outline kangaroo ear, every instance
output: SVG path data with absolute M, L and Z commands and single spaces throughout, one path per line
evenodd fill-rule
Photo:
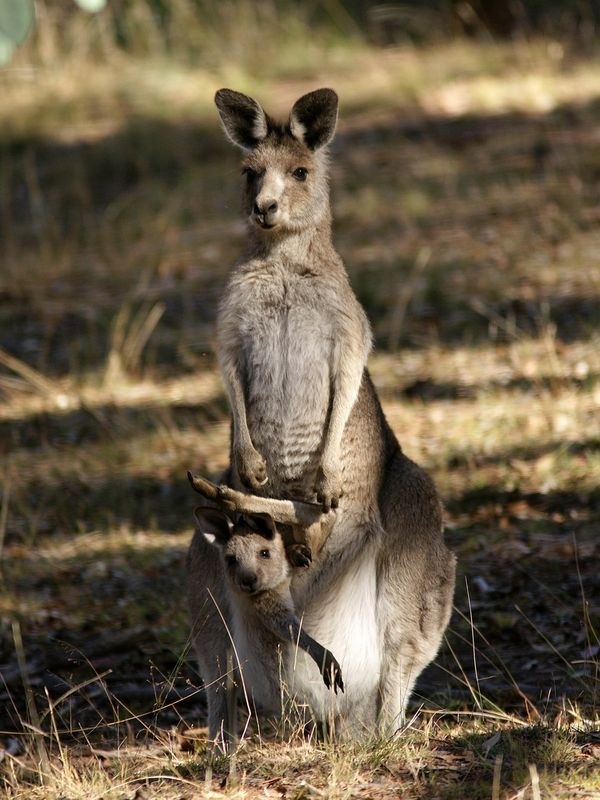
M 336 127 L 338 108 L 338 97 L 335 91 L 326 87 L 307 94 L 298 99 L 292 109 L 289 122 L 290 131 L 295 138 L 302 142 L 311 150 L 316 150 L 325 146 L 333 139 Z
M 251 149 L 267 136 L 268 130 L 268 122 L 266 114 L 258 103 L 250 97 L 238 92 L 224 88 L 216 92 L 215 101 L 226 135 L 232 143 L 246 150 Z
M 218 544 L 225 545 L 231 536 L 232 523 L 228 516 L 222 511 L 213 507 L 203 506 L 199 506 L 193 511 L 200 529 L 204 535 L 213 535 Z

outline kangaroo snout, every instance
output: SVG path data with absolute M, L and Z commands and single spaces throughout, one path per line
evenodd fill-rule
M 239 572 L 236 579 L 239 589 L 243 592 L 250 594 L 254 593 L 256 591 L 258 583 L 257 576 L 253 573 L 246 571 L 242 572 Z
M 276 199 L 266 198 L 268 199 L 259 199 L 254 203 L 253 212 L 254 219 L 261 227 L 266 228 L 274 227 L 278 221 L 279 204 Z

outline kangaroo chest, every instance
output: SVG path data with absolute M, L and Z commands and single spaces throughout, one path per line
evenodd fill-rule
M 244 308 L 239 314 L 239 340 L 242 346 L 246 385 L 246 406 L 249 430 L 255 446 L 268 462 L 271 481 L 291 490 L 290 484 L 312 480 L 317 467 L 330 405 L 331 368 L 334 322 L 331 317 L 331 305 L 326 302 L 326 289 L 310 274 L 289 273 L 273 270 L 253 277 L 247 284 L 244 294 Z

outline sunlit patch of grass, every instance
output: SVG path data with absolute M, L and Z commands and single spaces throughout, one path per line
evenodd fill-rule
M 509 788 L 531 791 L 532 764 L 539 776 L 544 797 L 567 799 L 574 789 L 581 791 L 583 797 L 591 798 L 598 785 L 592 761 L 586 754 L 585 745 L 574 730 L 567 727 L 556 727 L 547 721 L 530 726 L 516 728 L 509 725 L 494 727 L 484 723 L 476 726 L 465 725 L 462 729 L 454 730 L 452 736 L 456 746 L 468 748 L 473 756 L 473 772 L 480 774 L 481 782 L 478 787 L 474 786 L 473 797 L 489 797 L 492 783 L 496 774 L 498 795 L 504 797 Z
M 373 793 L 382 798 L 395 797 L 420 798 L 442 793 L 444 797 L 453 797 L 490 798 L 493 784 L 502 798 L 510 791 L 531 791 L 533 768 L 538 775 L 545 797 L 567 800 L 575 789 L 578 797 L 592 798 L 598 787 L 598 777 L 583 739 L 563 728 L 554 729 L 546 723 L 522 727 L 493 723 L 484 717 L 478 721 L 444 722 L 421 721 L 402 738 L 384 743 L 340 744 L 335 747 L 269 742 L 255 736 L 243 743 L 233 763 L 228 760 L 211 763 L 197 754 L 181 753 L 175 739 L 142 748 L 126 746 L 111 751 L 101 747 L 91 751 L 96 755 L 60 753 L 42 789 L 29 782 L 30 798 L 61 796 L 81 797 L 84 789 L 111 798 L 128 797 L 143 785 L 146 797 L 192 797 L 194 791 L 205 791 L 210 797 L 253 798 L 264 796 L 265 790 L 298 797 L 348 798 L 359 792 Z M 11 800 L 20 796 L 9 792 Z M 12 763 L 14 778 L 17 771 Z
M 418 444 L 414 452 L 417 458 L 424 459 L 432 466 L 452 465 L 456 457 L 468 458 L 469 451 L 482 459 L 503 453 L 503 458 L 495 460 L 506 464 L 506 453 L 513 447 L 516 461 L 530 452 L 540 469 L 552 469 L 556 459 L 568 460 L 574 469 L 583 459 L 577 446 L 597 439 L 600 432 L 597 423 L 597 410 L 600 399 L 596 379 L 600 366 L 595 343 L 581 342 L 568 347 L 560 345 L 560 354 L 548 348 L 547 341 L 522 337 L 512 344 L 491 348 L 486 346 L 443 348 L 431 347 L 395 355 L 378 354 L 371 360 L 371 372 L 382 395 L 388 416 L 408 449 L 413 441 Z M 584 458 L 594 457 L 588 452 Z
M 118 380 L 106 383 L 101 376 L 70 376 L 63 381 L 50 384 L 52 391 L 39 392 L 31 383 L 22 382 L 9 385 L 6 392 L 8 396 L 0 409 L 0 419 L 15 421 L 40 414 L 54 414 L 59 420 L 69 412 L 82 410 L 92 412 L 105 406 L 111 406 L 116 410 L 133 406 L 140 409 L 148 408 L 185 406 L 190 404 L 209 405 L 222 396 L 222 385 L 215 370 L 211 369 L 170 380 L 158 380 L 152 377 L 128 379 L 126 375 L 120 375 Z

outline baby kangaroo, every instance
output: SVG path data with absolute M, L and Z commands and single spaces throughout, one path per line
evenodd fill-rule
M 259 696 L 264 705 L 264 697 L 281 698 L 282 646 L 300 647 L 313 659 L 327 688 L 344 691 L 341 668 L 334 655 L 306 632 L 296 614 L 290 591 L 291 571 L 282 537 L 270 515 L 234 515 L 233 519 L 221 510 L 207 507 L 198 507 L 195 514 L 203 537 L 212 536 L 220 552 L 226 577 L 232 622 L 232 643 L 241 677 L 249 694 Z M 231 710 L 235 705 L 234 698 L 228 697 L 227 704 Z M 234 730 L 235 723 L 233 719 L 228 721 L 230 730 Z M 281 710 L 275 707 L 266 710 L 276 712 Z M 233 682 L 228 691 L 235 693 Z

